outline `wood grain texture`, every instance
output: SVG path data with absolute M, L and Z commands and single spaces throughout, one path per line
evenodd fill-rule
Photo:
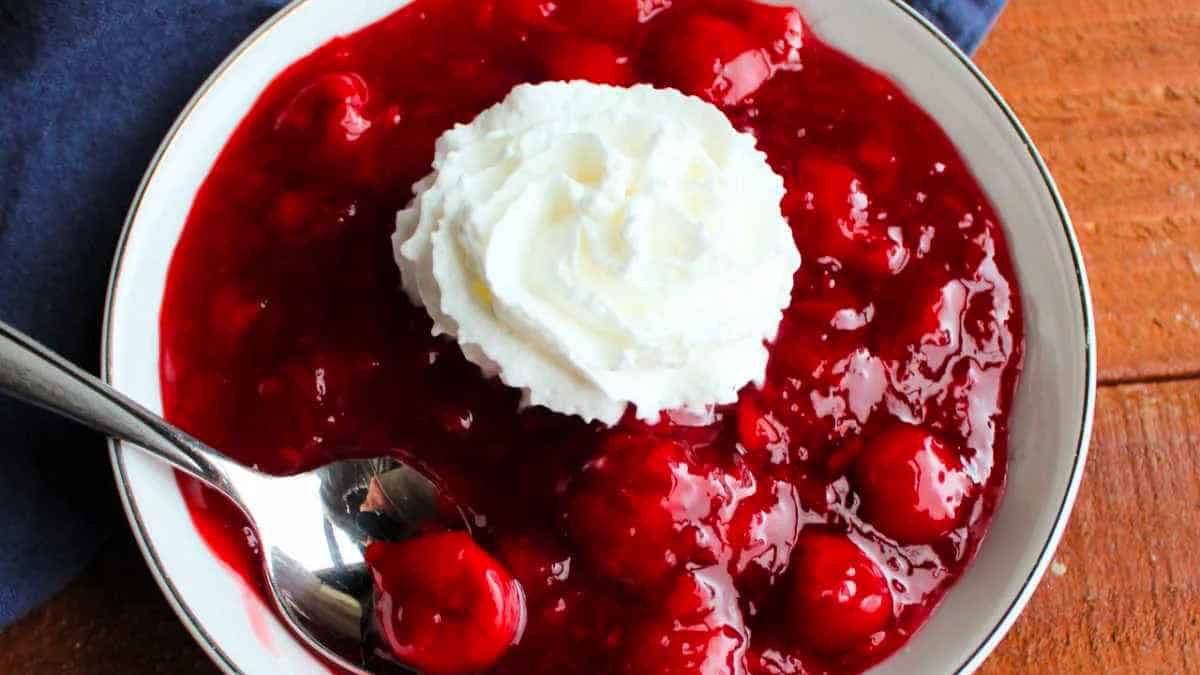
M 1065 197 L 1079 233 L 1093 289 L 1099 333 L 1100 380 L 1110 383 L 1200 375 L 1200 184 L 1200 0 L 1013 0 L 976 60 L 1015 109 L 1043 153 Z
M 1038 673 L 1200 673 L 1200 376 L 1200 0 L 1013 0 L 978 56 L 979 63 L 1017 111 L 1050 164 L 1076 221 L 1092 281 L 1097 310 L 1102 380 L 1110 384 L 1144 382 L 1103 388 L 1099 396 L 1096 428 L 1085 483 L 1056 562 L 1019 622 L 982 670 L 987 675 Z M 0 635 L 0 673 L 139 674 L 211 675 L 216 672 L 167 607 L 127 533 L 109 545 L 98 562 L 61 595 Z
M 168 675 L 217 675 L 218 670 L 184 629 L 159 590 L 129 532 L 123 529 L 102 551 L 97 560 L 63 592 L 0 634 L 0 672 L 7 675 L 60 673 L 75 675 L 137 675 L 153 673 Z
M 982 671 L 985 675 L 1041 673 L 1200 673 L 1200 667 L 1200 482 L 1200 379 L 1191 381 L 1110 387 L 1101 389 L 1094 437 L 1083 486 L 1072 520 L 1052 566 L 1025 613 Z

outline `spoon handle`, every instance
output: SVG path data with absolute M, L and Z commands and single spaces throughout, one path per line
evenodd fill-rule
M 236 499 L 228 474 L 238 468 L 233 462 L 32 339 L 5 323 L 0 321 L 0 391 L 73 419 L 109 436 L 135 444 L 179 469 L 200 479 Z

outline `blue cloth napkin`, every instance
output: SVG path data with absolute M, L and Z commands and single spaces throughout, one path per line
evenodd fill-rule
M 287 2 L 283 0 L 90 0 L 86 2 L 48 2 L 44 0 L 0 0 L 0 317 L 95 373 L 97 369 L 99 336 L 106 279 L 123 219 L 141 176 L 172 120 L 205 77 L 244 37 Z M 87 563 L 119 517 L 102 438 L 71 424 L 0 396 L 0 628 L 61 589 Z M 1004 0 L 911 0 L 967 51 L 973 50 L 1002 7 Z
M 1008 0 L 908 0 L 910 4 L 940 27 L 943 32 L 969 54 L 973 54 L 988 31 L 992 26 Z

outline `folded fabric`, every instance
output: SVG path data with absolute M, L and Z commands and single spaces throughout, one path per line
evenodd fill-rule
M 910 0 L 911 5 L 930 19 L 968 54 L 973 54 L 1008 0 Z
M 256 27 L 286 3 L 282 0 L 91 0 L 87 2 L 4 1 L 0 7 L 0 317 L 85 367 L 97 371 L 103 297 L 112 256 L 127 207 L 157 146 L 184 103 L 222 58 Z M 0 397 L 0 628 L 60 589 L 83 567 L 117 520 L 116 498 L 102 439 L 80 427 Z M 1002 6 L 1004 0 L 914 0 L 915 5 L 968 51 L 974 48 Z

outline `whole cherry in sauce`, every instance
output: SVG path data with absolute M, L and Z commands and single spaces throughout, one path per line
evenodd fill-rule
M 685 447 L 671 440 L 648 440 L 627 434 L 609 438 L 599 455 L 584 468 L 569 498 L 564 520 L 570 536 L 594 569 L 616 581 L 625 583 L 634 588 L 651 588 L 672 572 L 688 565 L 717 563 L 723 543 L 714 532 L 720 508 L 713 505 L 727 496 L 724 472 L 702 468 Z
M 285 70 L 265 91 L 222 151 L 198 194 L 170 266 L 161 319 L 163 399 L 168 418 L 243 461 L 281 473 L 325 461 L 341 447 L 394 448 L 427 464 L 466 516 L 471 533 L 435 533 L 367 549 L 377 578 L 376 646 L 423 670 L 510 673 L 842 673 L 863 671 L 904 645 L 973 558 L 1004 489 L 1008 417 L 1022 353 L 1021 307 L 1001 227 L 989 201 L 944 133 L 895 84 L 820 41 L 792 8 L 735 0 L 417 0 L 376 24 L 327 44 Z M 676 87 L 710 101 L 756 141 L 788 190 L 781 206 L 803 257 L 763 381 L 744 388 L 737 403 L 700 415 L 665 414 L 657 425 L 629 419 L 608 430 L 535 408 L 519 410 L 520 394 L 480 375 L 451 342 L 431 336 L 429 317 L 404 297 L 388 240 L 414 183 L 429 172 L 436 137 L 500 100 L 518 83 L 570 78 Z M 194 519 L 215 550 L 256 585 L 256 552 L 236 511 L 186 477 L 179 479 Z
M 661 608 L 635 627 L 624 672 L 651 675 L 669 675 L 687 673 L 700 673 L 705 675 L 744 672 L 745 653 L 749 644 L 749 632 L 737 602 L 737 594 L 728 575 L 718 569 L 708 568 L 680 574 L 664 590 L 665 595 Z
M 958 527 L 965 515 L 969 499 L 976 487 L 964 470 L 958 456 L 934 435 L 917 427 L 899 426 L 871 439 L 855 464 L 854 476 L 862 498 L 861 515 L 885 535 L 907 544 L 931 543 Z
M 865 642 L 888 626 L 893 617 L 893 600 L 887 579 L 876 563 L 845 534 L 825 531 L 802 533 L 793 556 L 793 567 L 788 598 L 792 629 L 798 639 L 819 652 L 839 653 Z
M 395 656 L 408 664 L 430 673 L 463 673 L 490 667 L 505 650 L 519 638 L 525 622 L 525 604 L 521 587 L 495 559 L 477 546 L 466 532 L 445 532 L 422 535 L 399 543 L 376 542 L 367 547 L 365 556 L 374 576 L 377 590 L 374 606 L 377 627 L 383 642 Z

